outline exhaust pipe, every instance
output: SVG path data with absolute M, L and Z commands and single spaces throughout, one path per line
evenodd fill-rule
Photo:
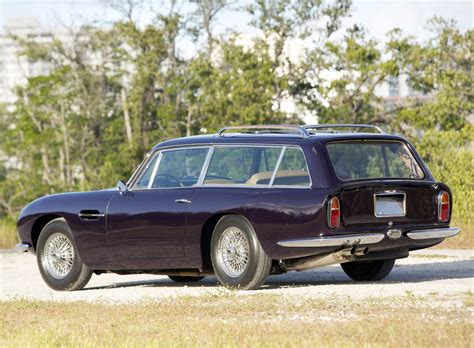
M 366 248 L 360 248 L 355 250 L 354 255 L 355 256 L 364 256 L 368 254 L 368 247 L 364 247 Z
M 294 260 L 290 260 L 285 263 L 285 267 L 286 271 L 303 271 L 319 267 L 327 266 L 335 264 L 339 264 L 349 262 L 355 260 L 358 256 L 362 256 L 367 255 L 368 251 L 368 247 L 362 248 L 358 248 L 354 247 L 348 248 L 343 249 L 337 252 L 301 258 Z

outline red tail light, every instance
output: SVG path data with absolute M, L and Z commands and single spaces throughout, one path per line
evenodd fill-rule
M 438 195 L 438 218 L 440 222 L 447 222 L 449 219 L 450 203 L 449 194 L 445 191 L 441 191 Z
M 340 223 L 340 203 L 338 198 L 337 197 L 333 197 L 329 202 L 328 207 L 328 224 L 330 228 L 335 228 L 339 227 Z

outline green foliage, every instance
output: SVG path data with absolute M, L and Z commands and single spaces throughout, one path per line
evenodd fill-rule
M 431 130 L 426 133 L 420 140 L 416 142 L 418 150 L 422 157 L 426 159 L 433 174 L 437 180 L 445 183 L 451 188 L 453 195 L 453 219 L 458 223 L 472 228 L 474 222 L 472 212 L 474 208 L 474 152 L 473 148 L 474 136 L 474 125 L 467 125 L 460 130 L 441 131 Z
M 41 44 L 27 38 L 15 37 L 22 49 L 21 54 L 31 61 L 44 61 L 51 65 L 50 75 L 29 77 L 27 83 L 16 90 L 17 100 L 11 107 L 0 106 L 0 154 L 18 165 L 0 165 L 0 214 L 14 216 L 29 201 L 42 195 L 61 191 L 86 190 L 108 187 L 129 176 L 152 146 L 165 139 L 215 131 L 224 125 L 301 123 L 298 112 L 284 112 L 280 105 L 291 97 L 300 109 L 317 114 L 320 122 L 374 123 L 403 133 L 415 142 L 437 179 L 446 182 L 454 192 L 454 217 L 472 225 L 473 177 L 472 127 L 467 119 L 473 115 L 472 60 L 474 30 L 460 32 L 452 22 L 436 18 L 432 21 L 433 39 L 422 44 L 394 29 L 385 47 L 369 38 L 362 27 L 341 29 L 341 19 L 348 15 L 352 3 L 348 0 L 280 0 L 276 1 L 254 0 L 244 9 L 251 18 L 251 24 L 258 34 L 251 43 L 243 41 L 240 33 L 231 32 L 218 36 L 212 31 L 216 15 L 233 3 L 225 0 L 206 0 L 197 3 L 190 17 L 178 11 L 175 1 L 166 14 L 158 14 L 151 24 L 141 27 L 134 20 L 133 2 L 114 1 L 114 8 L 124 11 L 124 18 L 104 28 L 89 24 L 73 31 L 72 43 L 55 39 Z M 377 89 L 393 77 L 405 73 L 412 89 L 420 95 L 390 104 L 377 94 Z M 196 53 L 190 57 L 182 57 L 177 46 L 183 38 L 196 43 Z M 289 59 L 289 52 L 296 41 L 305 46 L 298 61 Z M 374 159 L 370 169 L 375 173 L 379 162 Z

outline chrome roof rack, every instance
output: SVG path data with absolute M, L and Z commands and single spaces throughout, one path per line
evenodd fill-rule
M 308 138 L 310 134 L 305 127 L 298 126 L 292 125 L 251 125 L 247 126 L 234 126 L 221 128 L 215 135 L 222 138 L 229 131 L 240 131 L 238 132 L 229 133 L 229 135 L 237 133 L 244 135 L 294 135 L 298 136 L 302 138 Z
M 360 132 L 357 130 L 366 129 L 372 129 L 376 131 L 381 134 L 385 134 L 385 131 L 381 128 L 377 126 L 373 125 L 363 124 L 319 124 L 315 125 L 306 125 L 302 127 L 307 130 L 310 134 L 312 133 L 319 132 L 334 133 L 338 133 L 338 131 L 333 129 L 340 128 L 353 128 L 353 131 L 345 131 L 347 132 L 355 133 Z

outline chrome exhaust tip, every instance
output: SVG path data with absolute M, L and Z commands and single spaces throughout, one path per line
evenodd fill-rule
M 362 248 L 356 249 L 353 255 L 356 256 L 363 256 L 367 255 L 369 250 L 368 247 L 364 247 L 366 248 Z

